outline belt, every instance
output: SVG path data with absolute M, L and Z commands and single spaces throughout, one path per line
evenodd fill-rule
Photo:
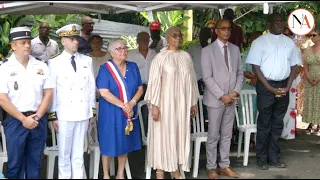
M 37 113 L 33 111 L 28 111 L 26 112 L 21 112 L 23 115 L 28 116 L 35 114 Z

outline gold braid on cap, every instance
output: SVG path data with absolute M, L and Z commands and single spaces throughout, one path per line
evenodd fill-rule
M 53 113 L 49 113 L 48 116 L 48 121 L 52 121 L 57 120 L 57 117 L 56 112 L 51 112 Z
M 97 109 L 96 108 L 92 108 L 93 112 L 93 117 L 96 117 L 97 111 Z
M 59 34 L 60 37 L 69 36 L 75 36 L 80 35 L 80 31 L 75 29 L 77 28 L 74 26 L 72 26 L 72 30 L 70 31 L 64 31 L 60 33 Z

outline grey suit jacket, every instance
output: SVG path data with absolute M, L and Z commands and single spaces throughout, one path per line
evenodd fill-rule
M 222 100 L 218 100 L 225 94 L 228 94 L 234 91 L 240 94 L 242 86 L 243 76 L 242 64 L 239 47 L 229 42 L 228 43 L 228 50 L 230 55 L 229 60 L 231 69 L 230 73 L 228 70 L 225 62 L 224 57 L 216 40 L 211 44 L 202 49 L 201 54 L 201 65 L 203 80 L 205 84 L 204 98 L 203 103 L 207 106 L 211 107 L 216 108 L 223 106 Z M 236 101 L 233 102 L 236 103 Z

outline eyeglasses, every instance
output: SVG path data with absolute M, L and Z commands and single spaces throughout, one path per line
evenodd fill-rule
M 87 23 L 83 23 L 83 25 L 86 24 L 93 25 L 91 26 L 95 25 L 95 22 L 91 22 Z
M 128 49 L 128 47 L 119 47 L 114 49 L 117 50 L 119 52 L 123 51 L 127 51 Z
M 233 29 L 230 27 L 218 27 L 215 29 L 222 29 L 220 30 L 227 31 L 225 30 L 230 31 Z
M 174 33 L 169 35 L 175 39 L 177 39 L 179 36 L 179 38 L 183 38 L 183 35 L 179 33 L 180 34 Z

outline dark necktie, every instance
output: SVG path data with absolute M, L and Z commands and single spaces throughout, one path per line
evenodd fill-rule
M 74 58 L 75 60 L 75 56 L 72 56 L 71 59 L 71 63 L 73 67 L 75 72 L 76 72 L 76 64 Z
M 226 45 L 222 46 L 224 47 L 224 55 L 225 61 L 227 68 L 228 70 L 229 68 L 228 63 L 228 59 L 227 46 Z

